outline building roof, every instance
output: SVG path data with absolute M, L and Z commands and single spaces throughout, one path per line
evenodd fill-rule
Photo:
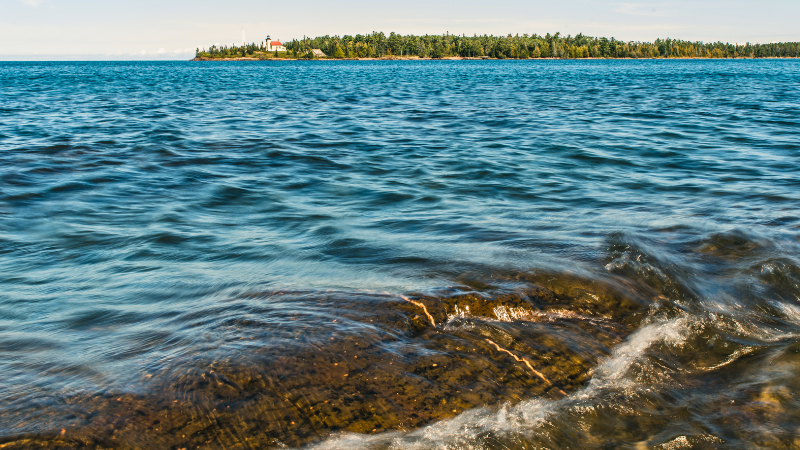
M 283 46 L 283 44 L 279 41 L 271 41 L 270 44 L 272 46 Z

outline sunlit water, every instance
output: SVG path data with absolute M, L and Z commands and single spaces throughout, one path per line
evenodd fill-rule
M 171 63 L 0 63 L 0 445 L 49 447 L 240 448 L 311 445 L 317 448 L 798 448 L 800 442 L 800 63 L 793 61 L 503 61 Z

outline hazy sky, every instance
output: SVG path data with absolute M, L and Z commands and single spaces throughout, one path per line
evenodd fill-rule
M 652 40 L 658 37 L 670 37 L 691 40 L 738 42 L 800 41 L 800 0 L 721 1 L 717 0 L 631 1 L 594 0 L 573 0 L 566 2 L 531 0 L 407 0 L 399 2 L 383 2 L 356 0 L 286 2 L 273 0 L 239 0 L 221 1 L 199 0 L 0 0 L 0 59 L 185 59 L 192 56 L 196 47 L 207 47 L 216 43 L 240 43 L 243 28 L 249 42 L 260 42 L 268 34 L 283 40 L 328 34 L 355 34 L 376 31 L 422 34 L 455 34 L 562 33 L 613 37 L 624 40 Z

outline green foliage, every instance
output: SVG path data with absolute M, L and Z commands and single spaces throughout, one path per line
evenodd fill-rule
M 531 34 L 499 36 L 485 35 L 481 36 L 433 35 L 415 36 L 390 33 L 388 37 L 381 31 L 365 35 L 325 36 L 292 40 L 285 44 L 291 57 L 306 57 L 314 47 L 335 58 L 354 57 L 384 57 L 389 56 L 434 58 L 455 57 L 528 58 L 727 58 L 800 57 L 800 42 L 761 44 L 704 43 L 669 39 L 658 39 L 653 42 L 625 42 L 610 38 L 591 37 L 580 34 L 573 36 Z M 265 45 L 248 44 L 243 46 L 219 47 L 213 46 L 207 50 L 197 49 L 196 56 L 202 58 L 265 57 Z M 282 57 L 276 52 L 274 57 Z

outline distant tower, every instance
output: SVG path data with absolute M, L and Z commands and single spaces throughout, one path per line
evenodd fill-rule
M 245 46 L 246 44 L 246 39 L 245 30 L 243 27 L 242 32 L 241 38 L 242 44 L 242 46 Z

